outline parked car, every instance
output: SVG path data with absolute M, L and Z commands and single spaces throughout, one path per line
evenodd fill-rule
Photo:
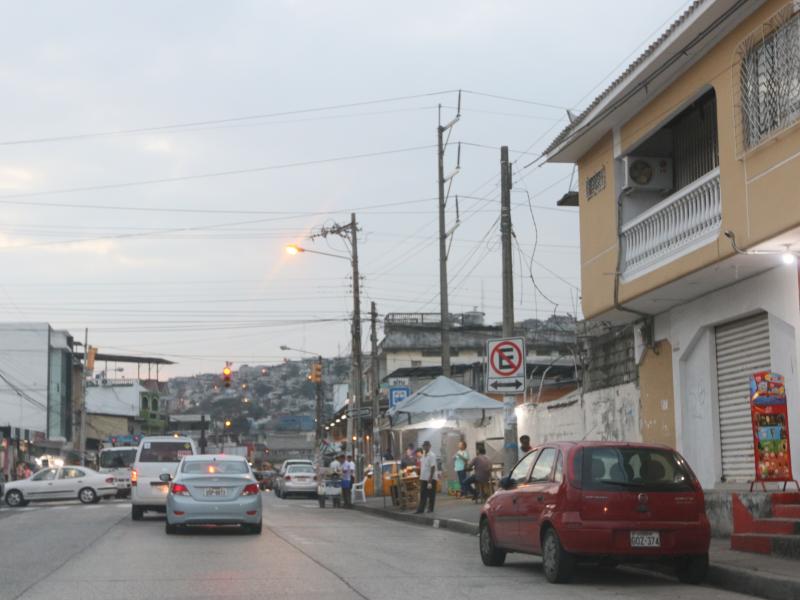
M 185 457 L 197 454 L 194 442 L 191 438 L 170 436 L 152 436 L 141 439 L 131 473 L 131 512 L 132 520 L 137 521 L 142 519 L 145 511 L 165 512 L 169 483 L 160 478 L 165 474 L 172 476 L 176 473 L 180 461 Z
M 33 501 L 77 499 L 86 504 L 97 503 L 102 497 L 113 497 L 118 493 L 113 476 L 105 475 L 86 467 L 80 466 L 65 466 L 60 468 L 54 467 L 42 469 L 26 479 L 7 482 L 5 486 L 5 502 L 12 507 L 22 507 Z
M 596 561 L 608 563 L 665 560 L 673 562 L 681 582 L 698 583 L 704 579 L 708 568 L 710 527 L 705 511 L 703 491 L 695 475 L 683 457 L 669 447 L 657 445 L 583 441 L 547 444 L 534 449 L 521 459 L 482 508 L 480 519 L 480 553 L 485 566 L 502 566 L 508 551 L 542 555 L 545 575 L 550 582 L 558 583 L 570 580 L 578 561 Z
M 161 481 L 170 482 L 166 503 L 166 534 L 175 534 L 180 527 L 190 525 L 238 525 L 255 534 L 262 534 L 262 501 L 258 483 L 245 458 L 231 455 L 201 455 L 183 457 L 174 477 L 167 473 L 160 475 Z
M 280 492 L 279 497 L 286 498 L 293 494 L 317 495 L 317 477 L 313 466 L 306 464 L 293 464 L 288 466 L 286 471 L 283 475 L 279 476 L 280 484 Z
M 278 472 L 273 481 L 273 490 L 276 496 L 282 497 L 284 490 L 283 491 L 284 476 L 286 473 L 288 468 L 293 465 L 305 465 L 313 467 L 313 462 L 308 459 L 288 459 L 283 462 Z

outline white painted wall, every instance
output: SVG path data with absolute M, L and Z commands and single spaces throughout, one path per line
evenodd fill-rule
M 45 323 L 0 323 L 0 372 L 13 386 L 0 379 L 0 425 L 40 432 L 47 432 L 47 425 L 49 334 L 49 325 Z M 20 390 L 25 398 L 19 395 L 14 387 Z
M 559 400 L 540 404 L 525 404 L 517 407 L 518 435 L 530 435 L 532 446 L 550 441 L 604 440 L 641 441 L 640 426 L 640 394 L 638 386 L 633 382 L 623 385 L 585 393 L 582 400 L 580 389 Z
M 669 339 L 673 349 L 673 379 L 675 398 L 677 447 L 696 471 L 704 487 L 716 487 L 720 482 L 721 469 L 719 449 L 716 383 L 716 362 L 714 352 L 714 327 L 765 310 L 769 315 L 772 369 L 786 376 L 790 435 L 797 439 L 800 434 L 800 388 L 798 384 L 797 364 L 800 324 L 800 298 L 798 292 L 798 274 L 796 266 L 781 266 L 707 295 L 657 316 L 655 323 L 655 340 Z M 795 471 L 800 470 L 800 441 L 792 444 L 792 463 Z
M 426 356 L 420 351 L 408 350 L 410 351 L 388 351 L 385 353 L 386 367 L 386 373 L 390 374 L 396 370 L 402 368 L 408 368 L 412 367 L 412 362 L 419 362 L 422 367 L 433 366 L 441 366 L 441 356 Z M 459 350 L 458 356 L 454 356 L 450 359 L 452 364 L 471 364 L 481 359 L 477 351 L 465 350 Z

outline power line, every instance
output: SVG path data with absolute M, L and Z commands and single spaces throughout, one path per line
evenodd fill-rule
M 467 90 L 463 90 L 463 93 L 478 96 L 525 104 L 538 106 L 560 110 L 567 110 L 568 107 L 524 99 L 510 97 L 477 91 Z
M 459 90 L 443 90 L 441 91 L 355 102 L 309 108 L 224 118 L 182 122 L 155 126 L 112 130 L 57 136 L 0 141 L 0 146 L 6 146 L 30 144 L 37 144 L 61 141 L 76 140 L 143 133 L 149 133 L 174 129 L 181 129 L 209 125 L 259 120 L 292 115 L 335 110 L 415 99 L 444 95 L 457 92 Z
M 9 203 L 5 200 L 12 199 L 47 196 L 81 192 L 108 190 L 178 182 L 256 173 L 282 169 L 293 168 L 374 157 L 391 155 L 435 148 L 435 145 L 419 146 L 356 154 L 320 159 L 301 161 L 256 167 L 204 173 L 190 175 L 117 183 L 31 192 L 4 195 L 0 196 L 0 203 Z

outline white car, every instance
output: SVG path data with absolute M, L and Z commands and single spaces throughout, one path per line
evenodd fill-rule
M 192 438 L 171 436 L 151 436 L 141 439 L 131 473 L 131 519 L 137 521 L 142 519 L 145 511 L 165 512 L 170 480 L 164 481 L 160 476 L 167 474 L 174 477 L 181 459 L 198 453 Z
M 313 467 L 313 462 L 308 459 L 287 459 L 282 464 L 278 473 L 273 482 L 273 490 L 276 496 L 282 497 L 284 490 L 284 477 L 289 467 L 293 465 L 305 465 Z
M 114 477 L 116 486 L 118 490 L 117 497 L 128 497 L 131 493 L 131 469 L 137 453 L 137 447 L 112 447 L 100 450 L 99 459 L 99 472 Z
M 51 467 L 40 470 L 27 479 L 8 482 L 5 488 L 5 502 L 12 507 L 22 507 L 33 501 L 77 499 L 85 504 L 96 503 L 103 497 L 114 497 L 118 491 L 113 477 L 105 475 L 86 467 L 80 466 L 66 466 L 62 467 Z

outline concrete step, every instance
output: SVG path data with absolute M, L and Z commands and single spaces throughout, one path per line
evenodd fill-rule
M 800 520 L 788 518 L 782 518 L 774 517 L 772 518 L 754 519 L 752 523 L 752 529 L 749 533 L 780 534 L 789 535 L 800 534 Z
M 748 533 L 744 534 L 739 533 L 731 535 L 731 549 L 739 551 L 773 555 L 800 560 L 800 535 L 781 535 L 758 533 Z
M 800 519 L 800 504 L 773 504 L 772 511 L 774 517 L 796 519 Z

